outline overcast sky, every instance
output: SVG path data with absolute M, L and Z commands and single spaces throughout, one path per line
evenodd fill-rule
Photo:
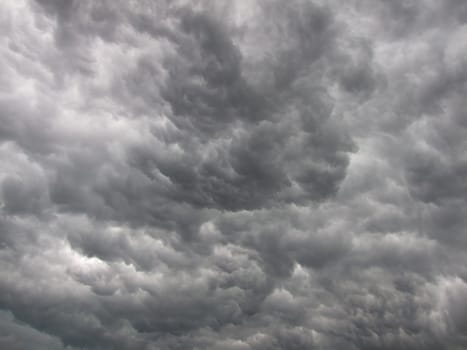
M 0 349 L 11 350 L 395 350 L 459 350 L 467 348 L 467 6 L 466 0 L 1 0 L 0 5 Z

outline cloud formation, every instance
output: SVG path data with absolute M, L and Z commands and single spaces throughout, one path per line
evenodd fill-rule
M 0 3 L 0 157 L 0 347 L 11 349 L 151 349 L 332 350 L 435 349 L 455 350 L 467 347 L 467 140 L 466 96 L 467 90 L 467 6 L 463 1 L 337 0 L 154 1 L 20 0 Z

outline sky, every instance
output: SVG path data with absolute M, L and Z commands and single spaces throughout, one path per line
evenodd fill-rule
M 467 2 L 463 0 L 98 0 L 0 0 L 0 348 L 11 350 L 345 350 L 459 350 L 467 348 L 467 60 Z

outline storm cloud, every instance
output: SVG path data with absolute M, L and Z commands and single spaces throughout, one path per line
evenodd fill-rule
M 467 5 L 464 1 L 340 0 L 138 1 L 17 0 L 0 2 L 0 331 L 1 349 L 105 350 L 110 349 L 315 350 L 458 349 L 467 348 L 467 38 Z

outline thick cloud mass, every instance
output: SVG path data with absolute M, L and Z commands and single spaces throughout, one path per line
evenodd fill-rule
M 104 350 L 110 349 L 317 350 L 467 349 L 467 40 L 467 2 L 460 0 L 364 0 L 338 1 L 306 0 L 170 1 L 15 0 L 0 2 L 0 331 L 1 349 Z

